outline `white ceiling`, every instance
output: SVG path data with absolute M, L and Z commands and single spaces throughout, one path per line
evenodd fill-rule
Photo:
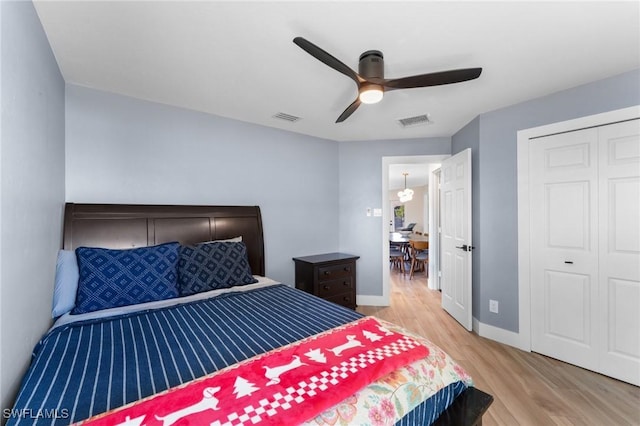
M 333 140 L 363 140 L 450 136 L 479 114 L 640 67 L 640 2 L 574 2 L 340 1 L 253 2 L 233 1 L 38 1 L 34 3 L 66 82 Z M 476 80 L 453 85 L 388 92 L 380 104 L 364 105 L 341 125 L 333 122 L 357 96 L 353 81 L 315 59 L 291 42 L 295 36 L 303 36 L 356 70 L 360 53 L 370 49 L 382 50 L 385 60 L 385 77 L 394 78 L 458 68 L 483 67 L 483 74 Z M 396 120 L 428 113 L 434 123 L 403 129 Z M 290 123 L 272 118 L 280 111 L 303 119 Z
M 403 173 L 407 173 L 406 186 L 410 188 L 414 188 L 420 186 L 428 186 L 429 175 L 432 169 L 436 168 L 436 166 L 426 162 L 419 162 L 415 163 L 405 163 L 389 164 L 389 190 L 397 190 L 405 188 L 405 182 Z

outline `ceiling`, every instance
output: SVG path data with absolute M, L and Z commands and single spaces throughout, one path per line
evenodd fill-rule
M 634 69 L 640 68 L 640 2 L 576 2 L 340 1 L 247 2 L 243 1 L 57 1 L 33 1 L 66 82 L 337 141 L 391 139 L 450 136 L 479 114 Z M 335 120 L 356 97 L 355 82 L 310 56 L 291 41 L 295 36 L 303 36 L 357 71 L 359 54 L 367 50 L 382 50 L 385 61 L 385 77 L 394 78 L 458 68 L 483 67 L 483 74 L 476 80 L 444 86 L 390 91 L 378 105 L 362 105 L 347 121 L 336 125 Z M 396 120 L 428 113 L 433 123 L 404 128 Z M 272 117 L 280 112 L 302 118 L 292 123 Z
M 389 182 L 388 189 L 393 191 L 403 189 L 405 186 L 405 182 L 403 173 L 407 173 L 406 180 L 406 187 L 413 188 L 420 186 L 428 186 L 429 176 L 432 170 L 440 166 L 438 164 L 434 164 L 425 160 L 426 161 L 411 163 L 397 163 L 389 165 Z

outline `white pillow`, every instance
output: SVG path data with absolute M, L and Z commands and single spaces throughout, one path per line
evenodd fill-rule
M 71 250 L 59 250 L 57 259 L 55 281 L 52 308 L 52 318 L 56 318 L 74 309 L 79 279 L 79 270 L 75 251 Z
M 242 236 L 237 236 L 239 237 L 235 237 L 227 239 L 215 240 L 198 243 L 199 244 L 204 244 L 216 242 L 241 242 L 243 241 Z

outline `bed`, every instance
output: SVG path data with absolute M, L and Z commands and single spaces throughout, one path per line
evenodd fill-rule
M 323 300 L 265 277 L 265 257 L 261 214 L 258 206 L 195 206 L 70 204 L 65 207 L 63 249 L 76 255 L 81 270 L 74 308 L 55 310 L 56 322 L 34 349 L 33 358 L 7 422 L 9 426 L 26 424 L 153 425 L 330 424 L 479 425 L 493 397 L 473 387 L 471 378 L 450 357 L 429 342 L 398 327 Z M 114 253 L 137 267 L 128 257 L 138 249 L 160 266 L 165 257 L 176 264 L 180 292 L 166 295 L 167 287 L 159 286 L 170 269 L 154 266 L 156 274 L 143 279 L 155 293 L 146 300 L 135 289 L 132 301 L 104 302 L 90 286 L 81 283 L 94 278 L 94 266 L 109 279 L 120 280 L 122 275 L 103 264 L 103 257 Z M 213 288 L 197 287 L 206 279 L 201 269 L 188 269 L 204 255 L 207 263 L 222 251 L 222 258 L 209 270 L 227 284 Z M 350 355 L 351 367 L 326 366 L 327 356 L 343 357 L 343 352 Z M 332 381 L 322 381 L 327 371 L 339 371 Z M 107 294 L 109 301 L 130 297 Z M 320 354 L 318 347 L 333 348 Z

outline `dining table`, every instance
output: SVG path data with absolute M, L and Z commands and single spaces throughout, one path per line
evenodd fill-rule
M 390 243 L 400 244 L 404 244 L 408 245 L 411 240 L 416 241 L 428 241 L 429 239 L 428 234 L 417 234 L 413 233 L 407 234 L 399 232 L 389 232 L 389 239 Z
M 395 245 L 400 247 L 401 251 L 405 254 L 405 260 L 410 260 L 410 251 L 409 249 L 410 241 L 429 241 L 428 234 L 424 234 L 393 232 L 389 232 L 389 241 L 391 245 Z

